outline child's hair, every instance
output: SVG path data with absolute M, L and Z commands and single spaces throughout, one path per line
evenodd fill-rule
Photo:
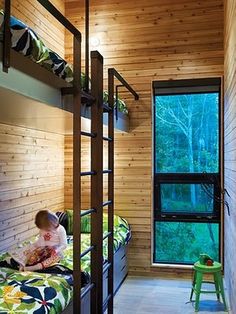
M 56 228 L 59 226 L 59 218 L 53 212 L 46 210 L 41 210 L 36 214 L 35 221 L 36 226 L 40 229 L 45 229 L 53 227 Z

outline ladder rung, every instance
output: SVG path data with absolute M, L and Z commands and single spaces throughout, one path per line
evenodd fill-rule
M 104 240 L 108 238 L 108 237 L 112 235 L 112 232 L 108 232 L 104 235 L 103 240 Z
M 103 108 L 105 112 L 109 112 L 113 110 L 113 108 L 112 108 L 108 105 L 107 104 L 103 104 Z
M 95 246 L 90 246 L 89 248 L 80 254 L 80 258 L 82 258 L 93 250 L 94 250 Z
M 109 268 L 110 270 L 111 265 L 110 261 L 109 263 L 108 261 L 103 268 L 103 273 L 105 273 Z
M 108 170 L 103 170 L 103 174 L 113 173 L 112 172 L 112 170 L 110 169 L 106 169 Z
M 92 290 L 95 286 L 95 285 L 96 284 L 92 283 L 90 284 L 84 288 L 81 294 L 81 298 L 82 300 L 84 296 L 85 297 L 86 294 Z
M 105 141 L 109 141 L 109 142 L 113 141 L 113 138 L 111 137 L 107 137 L 103 136 L 103 140 Z
M 81 176 L 95 175 L 96 175 L 96 171 L 89 171 L 85 172 L 81 172 Z
M 112 296 L 110 293 L 105 300 L 103 304 L 103 311 L 104 313 L 107 308 L 109 302 L 112 297 Z
M 81 135 L 93 138 L 94 138 L 98 135 L 96 133 L 92 133 L 83 131 L 81 131 Z
M 80 214 L 80 217 L 83 217 L 90 214 L 97 211 L 95 210 L 97 209 L 92 208 L 91 209 L 85 210 Z
M 109 201 L 103 202 L 103 207 L 104 207 L 108 205 L 112 204 L 112 200 L 107 200 Z

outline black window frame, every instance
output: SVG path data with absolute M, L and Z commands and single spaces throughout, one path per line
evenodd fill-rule
M 196 222 L 200 220 L 203 222 L 208 222 L 210 221 L 215 222 L 219 222 L 220 218 L 220 214 L 221 204 L 214 199 L 213 202 L 213 213 L 195 212 L 191 213 L 187 212 L 163 212 L 161 206 L 161 184 L 212 184 L 214 187 L 214 196 L 219 198 L 220 194 L 220 188 L 218 184 L 219 180 L 219 176 L 215 173 L 199 174 L 167 173 L 169 174 L 161 174 L 155 175 L 154 180 L 154 218 L 159 221 L 163 221 L 168 219 L 168 221 L 176 221 L 176 217 L 179 221 L 183 221 Z
M 219 240 L 221 239 L 221 203 L 215 200 L 221 198 L 221 152 L 222 142 L 221 138 L 222 120 L 222 111 L 221 82 L 221 78 L 205 78 L 203 79 L 192 79 L 160 81 L 153 81 L 153 100 L 154 98 L 153 107 L 153 171 L 154 175 L 153 186 L 153 203 L 154 207 L 153 224 L 154 231 L 156 221 L 176 222 L 219 223 Z M 155 128 L 156 124 L 155 107 L 155 96 L 162 95 L 169 95 L 192 94 L 205 93 L 219 93 L 219 98 L 218 111 L 219 115 L 218 124 L 219 137 L 218 142 L 219 145 L 218 150 L 218 173 L 168 173 L 160 172 L 156 173 L 156 156 L 155 149 L 156 143 Z M 195 213 L 183 212 L 167 212 L 163 212 L 161 208 L 161 184 L 169 184 L 176 184 L 174 183 L 203 184 L 213 184 L 214 190 L 213 212 L 209 213 L 193 212 Z M 155 245 L 156 241 L 155 236 L 155 231 L 153 232 L 154 240 L 153 262 L 155 263 Z M 221 258 L 221 241 L 219 241 L 219 257 Z

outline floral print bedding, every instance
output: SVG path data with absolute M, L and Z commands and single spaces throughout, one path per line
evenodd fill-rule
M 48 313 L 53 314 L 59 314 L 64 310 L 69 303 L 72 297 L 72 288 L 67 281 L 65 276 L 47 274 L 43 274 L 28 272 L 20 272 L 6 268 L 1 268 L 0 273 L 0 314 L 44 314 Z
M 69 303 L 72 297 L 71 275 L 46 274 L 34 272 L 21 272 L 8 268 L 0 268 L 0 314 L 59 314 L 64 310 Z M 123 245 L 126 245 L 129 241 L 131 237 L 130 227 L 126 221 L 119 216 L 115 216 L 114 221 L 114 253 Z M 73 236 L 68 236 L 68 246 L 64 253 L 64 257 L 60 262 L 60 264 L 72 270 L 73 268 Z M 86 250 L 90 245 L 90 233 L 83 233 L 81 236 L 82 243 L 81 247 L 81 251 Z M 82 270 L 88 273 L 90 272 L 90 255 L 88 254 L 82 258 Z M 104 255 L 104 262 L 106 261 L 108 248 L 107 241 L 104 241 L 103 249 Z M 106 214 L 104 214 L 104 232 L 106 232 L 108 223 Z M 5 259 L 8 255 L 4 254 L 0 256 L 0 260 Z
M 33 62 L 37 63 L 54 74 L 68 82 L 73 82 L 73 73 L 72 66 L 68 63 L 56 53 L 47 47 L 42 40 L 33 30 L 21 21 L 11 15 L 10 21 L 10 25 L 12 38 L 12 48 L 16 51 L 31 59 Z M 128 114 L 128 110 L 126 104 L 120 99 L 118 99 L 117 104 L 118 110 L 123 113 Z M 2 34 L 3 28 L 3 24 L 4 14 L 3 10 L 0 10 L 0 35 Z M 84 89 L 85 87 L 85 74 L 81 72 L 81 88 Z M 103 100 L 104 98 L 104 103 L 108 103 L 108 93 L 104 91 Z

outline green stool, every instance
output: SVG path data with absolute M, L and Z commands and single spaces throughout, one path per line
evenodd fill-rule
M 203 293 L 215 293 L 217 296 L 217 298 L 220 302 L 220 295 L 221 295 L 223 302 L 225 310 L 226 312 L 227 310 L 227 306 L 224 291 L 223 281 L 221 271 L 221 264 L 217 262 L 214 262 L 213 266 L 208 266 L 200 264 L 200 262 L 196 262 L 194 265 L 194 276 L 191 293 L 190 297 L 190 301 L 192 301 L 193 293 L 195 292 L 196 297 L 195 304 L 195 312 L 199 312 L 199 306 L 200 294 Z M 201 290 L 202 283 L 210 283 L 215 285 L 215 290 L 209 291 Z M 210 281 L 203 281 L 203 275 L 206 274 L 213 274 L 214 280 L 214 282 Z

